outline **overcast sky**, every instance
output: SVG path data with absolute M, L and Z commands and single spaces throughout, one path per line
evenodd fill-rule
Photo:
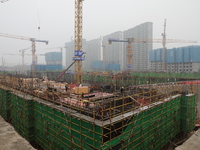
M 123 31 L 135 27 L 135 26 L 145 22 L 153 22 L 153 38 L 162 38 L 164 19 L 167 18 L 167 27 L 166 31 L 167 35 L 167 39 L 173 39 L 196 40 L 200 43 L 200 0 L 85 0 L 83 3 L 83 37 L 87 40 L 95 39 L 117 31 Z M 60 51 L 58 50 L 45 50 L 48 48 L 63 46 L 65 42 L 69 42 L 74 35 L 74 0 L 10 0 L 0 4 L 0 32 L 45 40 L 49 40 L 49 45 L 42 43 L 36 43 L 36 53 L 41 54 L 50 51 Z M 0 58 L 4 57 L 4 62 L 6 65 L 21 64 L 21 57 L 17 56 L 3 55 L 4 53 L 8 54 L 10 53 L 19 54 L 19 50 L 30 47 L 32 42 L 21 40 L 2 37 L 0 35 Z M 190 45 L 200 45 L 199 43 L 195 44 L 186 43 L 188 44 L 167 44 L 168 48 Z M 31 57 L 26 55 L 25 63 L 31 64 Z M 160 44 L 154 44 L 155 49 L 163 46 Z M 43 58 L 39 58 L 39 63 L 44 63 L 44 58 L 42 55 Z M 29 49 L 26 53 L 32 53 Z M 39 26 L 41 30 L 37 30 Z M 0 65 L 3 63 L 0 60 Z

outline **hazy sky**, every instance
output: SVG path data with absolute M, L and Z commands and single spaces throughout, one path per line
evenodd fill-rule
M 113 32 L 119 31 L 123 31 L 145 22 L 153 22 L 153 38 L 162 38 L 164 19 L 167 18 L 167 28 L 166 30 L 168 39 L 173 39 L 196 40 L 200 43 L 200 0 L 85 0 L 83 3 L 83 37 L 87 40 L 95 39 Z M 49 45 L 42 43 L 36 43 L 36 53 L 41 54 L 50 51 L 60 51 L 58 50 L 46 50 L 46 48 L 64 46 L 64 42 L 69 42 L 74 35 L 74 0 L 10 0 L 4 3 L 0 3 L 0 32 L 45 40 L 49 40 Z M 0 35 L 0 58 L 4 57 L 4 62 L 6 65 L 17 64 L 21 64 L 21 56 L 2 55 L 5 53 L 12 53 L 19 54 L 19 50 L 30 47 L 32 42 L 21 40 L 2 37 Z M 186 44 L 167 44 L 168 48 L 190 45 L 200 45 L 200 44 L 192 44 L 188 43 Z M 31 63 L 31 56 L 25 56 L 25 63 Z M 39 63 L 44 63 L 44 58 L 42 55 L 39 59 Z M 162 44 L 154 44 L 154 48 L 162 47 Z M 29 49 L 26 53 L 32 53 Z M 41 30 L 37 30 L 39 26 Z M 3 63 L 0 60 L 0 65 Z

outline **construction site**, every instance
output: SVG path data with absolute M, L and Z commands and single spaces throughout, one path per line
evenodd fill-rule
M 56 82 L 47 78 L 30 78 L 13 75 L 1 75 L 1 99 L 0 103 L 1 109 L 1 115 L 4 119 L 12 124 L 17 132 L 21 135 L 37 148 L 46 149 L 56 149 L 60 150 L 65 149 L 126 149 L 160 149 L 168 143 L 178 136 L 184 136 L 190 133 L 195 128 L 197 107 L 197 97 L 199 86 L 199 80 L 184 81 L 170 82 L 175 78 L 144 77 L 129 75 L 116 75 L 110 80 L 111 75 L 87 75 L 83 76 L 91 82 L 83 81 L 82 85 L 69 84 L 62 79 L 66 78 L 68 82 L 68 78 L 73 78 L 68 75 L 61 78 L 62 82 Z M 149 84 L 143 84 L 147 82 L 148 80 Z M 164 82 L 160 83 L 161 79 Z M 184 78 L 178 80 L 185 80 Z
M 11 38 L 32 42 L 30 48 L 19 50 L 22 61 L 20 72 L 16 66 L 13 70 L 6 70 L 2 60 L 2 68 L 0 72 L 0 114 L 6 122 L 10 123 L 18 133 L 30 143 L 35 149 L 42 150 L 171 150 L 185 142 L 200 126 L 200 59 L 196 57 L 199 54 L 200 46 L 192 46 L 170 49 L 165 48 L 167 43 L 197 43 L 197 41 L 193 41 L 166 39 L 166 18 L 164 21 L 164 31 L 162 34 L 162 39 L 152 39 L 152 22 L 143 23 L 133 28 L 129 29 L 123 32 L 116 32 L 98 39 L 87 41 L 82 38 L 82 6 L 83 0 L 75 0 L 75 18 L 74 38 L 71 42 L 65 43 L 65 47 L 56 47 L 62 52 L 50 52 L 43 54 L 36 54 L 36 42 L 48 44 L 50 41 L 4 33 L 0 33 L 0 37 Z M 25 70 L 24 53 L 27 49 L 31 49 L 32 62 L 30 68 Z M 37 64 L 37 56 L 45 56 L 46 65 L 41 65 Z M 163 48 L 153 50 L 152 43 L 161 43 Z M 135 34 L 148 29 L 148 33 L 143 36 L 134 37 Z M 64 65 L 62 58 L 66 59 Z M 63 53 L 63 48 L 68 49 Z M 9 0 L 1 0 L 2 3 Z M 19 55 L 17 54 L 7 54 L 10 55 Z

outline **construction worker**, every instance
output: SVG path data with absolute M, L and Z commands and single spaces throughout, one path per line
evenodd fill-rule
M 89 106 L 89 101 L 88 100 L 84 100 L 82 101 L 86 108 L 87 107 Z
M 124 87 L 122 86 L 120 90 L 121 90 L 121 95 L 124 91 Z
M 81 98 L 84 98 L 84 93 L 82 93 L 81 96 Z
M 65 83 L 65 88 L 67 93 L 68 87 L 68 83 Z

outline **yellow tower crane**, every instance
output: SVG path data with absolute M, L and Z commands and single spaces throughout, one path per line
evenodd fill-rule
M 75 57 L 72 59 L 76 62 L 75 63 L 74 77 L 77 84 L 81 84 L 82 80 L 82 60 L 84 60 L 84 57 L 81 56 L 83 55 L 82 48 L 82 4 L 83 0 L 75 0 L 75 30 L 74 34 L 75 40 L 75 45 L 74 49 L 75 53 L 74 54 Z
M 84 55 L 82 54 L 86 54 L 82 51 L 82 6 L 83 0 L 75 0 L 75 15 L 74 36 L 75 40 L 74 51 L 74 55 L 73 60 L 74 60 L 70 66 L 66 69 L 58 76 L 57 80 L 74 64 L 75 64 L 74 73 L 74 78 L 77 84 L 81 84 L 82 82 L 82 61 L 86 58 L 82 56 Z
M 35 49 L 35 42 L 42 42 L 48 44 L 48 41 L 42 40 L 38 40 L 34 38 L 25 37 L 21 36 L 8 34 L 2 33 L 0 33 L 0 36 L 11 38 L 25 40 L 31 41 L 32 43 L 32 67 L 31 71 L 32 73 L 32 77 L 35 77 L 36 72 L 35 71 L 36 56 L 35 55 L 36 50 Z
M 142 39 L 132 38 L 128 38 L 124 40 L 109 38 L 108 40 L 110 45 L 113 42 L 128 42 L 128 44 L 126 48 L 127 50 L 126 54 L 127 62 L 127 70 L 129 73 L 132 69 L 132 55 L 133 57 L 132 51 L 132 47 L 131 43 L 133 42 L 138 43 L 136 42 L 143 43 L 162 43 L 164 48 L 165 48 L 165 52 L 166 50 L 166 43 L 197 43 L 197 41 L 194 41 L 190 40 L 190 41 L 175 39 L 166 39 L 166 35 L 162 37 L 164 38 L 162 39 Z M 164 57 L 164 63 L 163 63 L 165 67 L 165 63 L 166 55 L 162 56 Z M 165 32 L 164 33 L 165 35 Z

